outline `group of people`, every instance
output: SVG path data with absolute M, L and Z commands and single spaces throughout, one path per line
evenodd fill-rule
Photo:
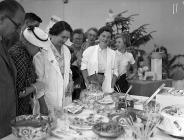
M 130 79 L 136 75 L 136 64 L 133 55 L 126 51 L 126 40 L 123 34 L 116 35 L 115 42 L 116 50 L 112 50 L 109 46 L 112 36 L 113 30 L 108 26 L 103 26 L 98 30 L 92 27 L 84 34 L 83 30 L 79 29 L 73 30 L 71 26 L 65 21 L 56 22 L 50 29 L 48 33 L 39 28 L 39 24 L 43 21 L 38 16 L 32 13 L 25 13 L 24 8 L 17 2 L 13 0 L 3 0 L 0 4 L 0 65 L 1 63 L 0 72 L 1 72 L 0 79 L 0 139 L 11 133 L 10 121 L 17 116 L 25 114 L 36 114 L 38 113 L 46 115 L 54 113 L 54 109 L 61 109 L 74 100 L 80 98 L 80 94 L 83 89 L 88 88 L 90 84 L 98 83 L 104 93 L 111 93 L 115 91 L 122 92 L 126 92 L 129 86 L 127 79 Z M 66 44 L 70 38 L 72 45 L 70 46 Z M 130 65 L 133 69 L 133 73 L 129 73 Z

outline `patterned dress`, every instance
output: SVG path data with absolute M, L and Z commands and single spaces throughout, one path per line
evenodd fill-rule
M 14 61 L 17 71 L 16 87 L 18 99 L 18 104 L 17 115 L 30 114 L 32 114 L 31 104 L 31 95 L 33 94 L 29 94 L 28 96 L 21 98 L 19 98 L 19 93 L 24 90 L 26 89 L 24 88 L 31 86 L 31 84 L 35 83 L 36 81 L 37 75 L 36 75 L 34 67 L 32 61 L 33 61 L 33 57 L 29 54 L 25 47 L 25 45 L 21 42 L 17 42 L 9 51 L 10 56 L 11 56 Z

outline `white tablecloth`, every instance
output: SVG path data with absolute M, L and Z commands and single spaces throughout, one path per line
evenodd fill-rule
M 174 138 L 168 135 L 163 133 L 164 132 L 160 132 L 159 129 L 153 138 L 150 139 L 153 140 L 180 140 L 176 138 Z M 2 139 L 3 140 L 21 140 L 17 138 L 12 134 Z M 63 138 L 50 137 L 45 140 L 62 140 L 60 139 L 64 140 L 68 140 L 70 139 L 66 138 L 61 139 Z M 103 138 L 99 138 L 99 140 L 106 140 Z M 126 140 L 132 140 L 130 138 L 128 139 L 127 137 Z M 122 140 L 124 139 L 120 138 L 118 138 Z M 117 138 L 116 140 L 118 140 Z M 81 138 L 82 140 L 82 137 Z
M 91 140 L 89 139 L 94 140 L 105 140 L 107 139 L 98 136 L 91 130 L 87 130 L 89 131 L 82 131 L 82 135 L 76 134 L 71 135 L 67 136 L 63 136 L 63 138 L 58 138 L 53 136 L 45 139 L 43 140 L 62 140 L 60 139 L 65 140 Z M 149 139 L 152 140 L 179 140 L 176 138 L 174 138 L 164 133 L 159 130 L 157 130 L 153 138 Z M 70 128 L 67 125 L 67 123 L 60 120 L 58 122 L 58 128 L 59 128 L 63 129 L 63 127 L 65 127 L 64 129 L 68 129 Z M 12 134 L 2 139 L 3 140 L 21 140 L 17 138 Z M 126 134 L 125 136 L 127 137 L 122 137 L 124 136 L 114 139 L 115 140 L 131 140 L 133 139 L 129 136 L 131 135 Z M 133 97 L 143 101 L 147 99 L 147 97 L 137 96 L 135 96 Z M 72 129 L 71 131 L 73 131 Z

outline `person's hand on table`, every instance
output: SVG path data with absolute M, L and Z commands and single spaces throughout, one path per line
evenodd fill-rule
M 70 80 L 67 87 L 66 92 L 66 96 L 71 96 L 73 91 L 73 80 Z
M 40 113 L 43 115 L 49 115 L 49 111 L 45 101 L 44 96 L 42 96 L 42 97 L 38 99 L 40 107 Z

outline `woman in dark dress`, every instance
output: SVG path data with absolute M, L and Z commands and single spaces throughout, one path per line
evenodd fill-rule
M 37 77 L 32 61 L 33 63 L 33 56 L 29 53 L 28 48 L 29 47 L 26 39 L 22 36 L 20 41 L 15 44 L 9 51 L 9 53 L 13 60 L 17 70 L 16 88 L 17 92 L 18 105 L 17 112 L 17 116 L 19 115 L 28 114 L 32 114 L 32 109 L 31 102 L 32 104 L 31 98 L 38 88 L 37 87 L 37 83 L 36 81 Z M 42 85 L 40 82 L 38 85 Z M 43 86 L 44 88 L 44 85 Z

